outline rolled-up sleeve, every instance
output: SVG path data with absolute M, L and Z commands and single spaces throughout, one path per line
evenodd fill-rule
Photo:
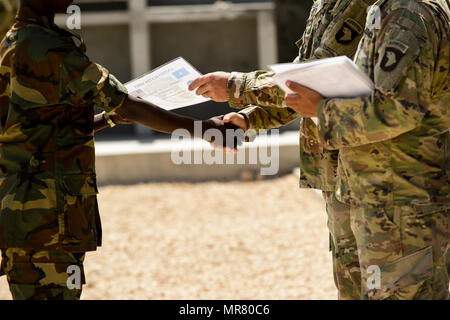
M 95 105 L 106 112 L 109 113 L 115 110 L 121 106 L 128 94 L 126 89 L 122 83 L 118 80 L 105 68 L 98 64 L 91 62 L 88 57 L 78 50 L 74 49 L 69 52 L 64 58 L 62 62 L 61 68 L 60 85 L 59 89 L 61 102 L 80 107 L 90 105 Z

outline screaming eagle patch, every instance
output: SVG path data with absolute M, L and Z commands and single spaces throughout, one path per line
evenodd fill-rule
M 409 48 L 408 46 L 403 43 L 399 41 L 391 40 L 386 47 L 385 52 L 380 65 L 381 69 L 386 72 L 390 72 L 394 70 L 405 55 Z
M 363 32 L 363 27 L 356 21 L 353 19 L 350 18 L 346 19 L 342 26 L 336 34 L 335 38 L 338 43 L 343 44 L 349 44 Z

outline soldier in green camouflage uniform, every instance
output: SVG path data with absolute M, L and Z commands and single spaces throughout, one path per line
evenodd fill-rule
M 322 190 L 327 205 L 328 221 L 328 227 L 330 231 L 330 246 L 333 256 L 333 268 L 335 283 L 338 289 L 339 299 L 359 299 L 361 290 L 359 266 L 355 239 L 350 228 L 350 209 L 348 205 L 337 200 L 334 193 L 336 182 L 336 174 L 338 151 L 324 149 L 320 141 L 316 124 L 313 118 L 303 117 L 301 121 L 300 134 L 300 188 L 313 188 Z M 359 0 L 355 1 L 345 0 L 336 1 L 316 0 L 313 5 L 303 37 L 296 43 L 299 48 L 299 55 L 294 62 L 298 62 L 343 55 L 353 58 L 359 42 L 362 37 L 367 14 L 367 8 L 376 1 L 372 0 L 365 1 Z M 256 130 L 277 128 L 286 125 L 301 116 L 287 107 L 284 101 L 285 93 L 273 81 L 271 72 L 263 71 L 256 71 L 249 73 L 232 72 L 228 80 L 227 99 L 231 107 L 242 109 L 239 113 L 246 116 L 248 129 Z
M 18 5 L 18 0 L 0 0 L 0 42 L 14 22 L 14 17 L 16 13 Z
M 450 244 L 450 187 L 449 182 L 450 148 L 450 94 L 449 89 L 450 29 L 450 12 L 446 2 L 439 0 L 383 0 L 377 2 L 368 16 L 368 23 L 380 14 L 380 30 L 367 27 L 355 59 L 360 68 L 374 80 L 376 88 L 374 93 L 366 97 L 351 99 L 319 99 L 315 102 L 319 118 L 319 134 L 328 150 L 339 150 L 339 157 L 337 198 L 351 205 L 351 226 L 357 242 L 362 278 L 362 298 L 367 299 L 449 299 Z M 297 91 L 300 96 L 312 97 L 313 91 L 304 88 Z M 305 105 L 295 109 L 301 113 L 303 108 L 309 110 L 310 106 Z
M 64 12 L 71 0 L 22 0 L 16 21 L 0 45 L 0 197 L 1 201 L 0 222 L 0 247 L 2 254 L 0 273 L 6 275 L 14 299 L 79 299 L 84 281 L 83 262 L 85 252 L 96 250 L 101 243 L 101 227 L 96 196 L 98 192 L 96 182 L 95 165 L 94 132 L 124 118 L 134 121 L 163 132 L 170 133 L 179 128 L 185 128 L 194 135 L 194 119 L 177 115 L 139 99 L 128 96 L 126 89 L 107 69 L 90 61 L 85 54 L 86 47 L 77 35 L 59 28 L 53 22 L 55 12 Z M 203 131 L 212 128 L 222 130 L 237 128 L 223 125 L 223 121 L 211 119 L 202 122 Z M 80 286 L 70 282 L 73 272 L 68 273 L 69 267 L 78 267 Z M 95 106 L 102 109 L 107 113 L 93 116 Z M 74 284 L 73 288 L 66 283 Z

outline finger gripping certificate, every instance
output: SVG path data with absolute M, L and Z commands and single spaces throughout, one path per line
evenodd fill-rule
M 167 110 L 171 110 L 189 106 L 205 102 L 210 100 L 201 96 L 197 96 L 194 91 L 189 91 L 188 88 L 191 82 L 202 75 L 190 64 L 184 58 L 179 57 L 138 78 L 127 83 L 125 85 L 130 95 L 144 99 Z

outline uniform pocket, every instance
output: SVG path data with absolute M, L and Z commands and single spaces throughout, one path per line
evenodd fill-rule
M 403 252 L 406 256 L 424 247 L 433 246 L 435 263 L 443 263 L 444 258 L 449 247 L 450 231 L 450 208 L 446 207 L 431 206 L 403 207 L 401 219 L 401 232 Z
M 420 286 L 420 284 L 431 278 L 433 274 L 433 256 L 432 247 L 430 246 L 398 259 L 392 262 L 385 264 L 380 267 L 380 289 L 375 289 L 371 291 L 364 285 L 365 291 L 362 296 L 372 299 L 384 299 L 388 298 L 394 294 L 403 290 L 408 291 L 407 289 L 414 286 Z M 414 293 L 414 289 L 410 291 Z
M 75 175 L 65 175 L 63 179 L 63 184 L 66 192 L 64 196 L 64 222 L 65 228 L 64 233 L 73 240 L 89 240 L 95 238 L 96 227 L 97 202 L 96 197 L 98 190 L 96 184 L 96 179 L 94 174 L 77 174 Z
M 31 174 L 27 175 L 23 174 L 9 177 L 2 182 L 1 201 L 0 224 L 4 229 L 0 233 L 0 245 L 4 247 L 39 248 L 53 245 L 57 241 L 58 229 L 58 218 L 56 188 L 56 180 L 51 178 Z
M 68 272 L 70 266 L 77 266 L 76 275 L 80 281 L 80 284 L 85 284 L 85 279 L 83 263 L 84 257 L 84 253 L 77 254 L 62 252 L 34 251 L 35 250 L 28 251 L 21 249 L 9 248 L 11 249 L 4 249 L 2 253 L 2 257 L 5 262 L 3 270 L 8 277 L 9 282 L 13 284 L 40 286 L 53 285 L 62 286 L 66 286 L 69 275 L 75 272 Z

